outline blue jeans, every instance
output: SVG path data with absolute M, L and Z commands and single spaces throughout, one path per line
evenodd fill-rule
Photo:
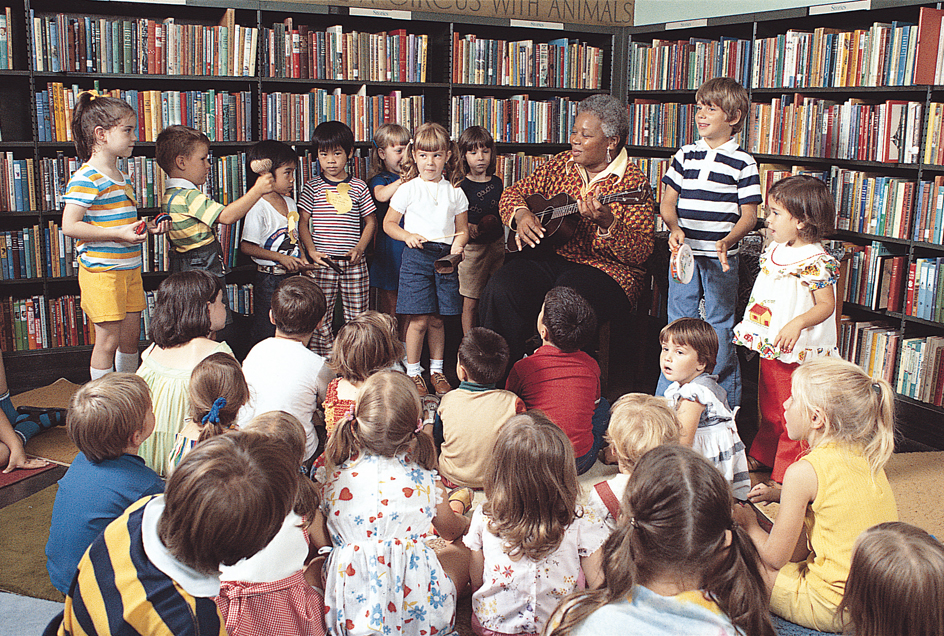
M 271 307 L 271 299 L 279 284 L 284 280 L 294 275 L 290 273 L 286 274 L 272 274 L 256 271 L 253 292 L 253 317 L 250 347 L 265 339 L 275 335 L 275 325 L 270 321 L 269 314 Z
M 714 371 L 706 368 L 706 372 L 718 375 L 718 383 L 726 391 L 729 405 L 733 408 L 740 405 L 741 393 L 741 381 L 739 365 L 733 338 L 738 291 L 738 256 L 728 255 L 730 269 L 723 273 L 720 261 L 715 257 L 695 256 L 695 273 L 691 282 L 687 284 L 678 283 L 669 275 L 667 310 L 669 323 L 681 317 L 699 317 L 699 301 L 704 295 L 706 320 L 717 331 L 719 347 Z M 663 395 L 670 382 L 660 373 L 656 394 Z
M 593 445 L 587 453 L 580 457 L 576 458 L 576 466 L 578 475 L 585 473 L 592 467 L 595 462 L 601 448 L 603 448 L 605 441 L 604 437 L 607 431 L 610 418 L 610 405 L 606 398 L 601 397 L 594 411 L 592 418 Z

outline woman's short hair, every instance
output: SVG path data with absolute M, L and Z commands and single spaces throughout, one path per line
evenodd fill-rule
M 577 115 L 586 112 L 594 115 L 600 120 L 604 135 L 608 137 L 618 137 L 617 149 L 621 149 L 625 145 L 629 130 L 629 120 L 626 108 L 622 101 L 610 95 L 602 94 L 597 94 L 586 98 L 577 105 Z
M 190 270 L 173 274 L 162 281 L 157 291 L 151 322 L 151 333 L 154 343 L 163 348 L 167 348 L 182 345 L 197 337 L 206 337 L 211 331 L 208 303 L 212 303 L 223 290 L 223 285 L 219 278 L 203 270 Z

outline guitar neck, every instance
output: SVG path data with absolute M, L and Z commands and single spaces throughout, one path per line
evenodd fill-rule
M 555 208 L 554 207 L 550 219 L 554 219 L 569 215 L 578 212 L 578 207 L 576 202 Z M 620 192 L 618 193 L 611 193 L 602 195 L 596 198 L 604 205 L 622 198 L 629 194 L 626 192 Z

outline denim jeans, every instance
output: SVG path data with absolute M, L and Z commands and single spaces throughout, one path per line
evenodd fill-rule
M 607 431 L 610 418 L 610 404 L 606 398 L 601 397 L 594 411 L 592 418 L 593 445 L 590 451 L 580 457 L 576 458 L 576 464 L 578 475 L 585 473 L 592 467 L 596 460 L 600 450 L 605 444 L 605 435 Z
M 739 365 L 733 338 L 738 291 L 738 255 L 728 255 L 729 270 L 725 273 L 716 257 L 695 256 L 695 273 L 690 283 L 686 284 L 679 283 L 669 276 L 669 284 L 667 310 L 669 323 L 681 317 L 700 317 L 699 306 L 701 298 L 705 297 L 705 319 L 717 332 L 719 344 L 715 370 L 705 370 L 718 376 L 718 383 L 726 391 L 729 405 L 733 408 L 740 405 L 741 393 L 741 381 Z M 660 373 L 656 394 L 663 395 L 670 382 Z

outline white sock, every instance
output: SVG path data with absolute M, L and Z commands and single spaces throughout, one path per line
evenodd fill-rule
M 443 359 L 430 359 L 430 373 L 443 373 L 443 363 L 444 363 Z
M 138 353 L 136 352 L 129 354 L 117 350 L 115 356 L 115 370 L 119 372 L 134 373 L 138 368 L 139 364 Z
M 93 367 L 90 367 L 90 374 L 91 380 L 96 380 L 114 371 L 114 368 L 102 369 L 97 369 Z
M 402 363 L 405 368 L 409 364 L 407 355 L 405 353 L 402 359 Z M 401 343 L 403 346 L 403 350 L 406 351 L 406 344 L 407 343 L 403 342 Z
M 422 367 L 420 362 L 412 363 L 406 362 L 406 371 L 408 376 L 418 376 L 422 374 Z

